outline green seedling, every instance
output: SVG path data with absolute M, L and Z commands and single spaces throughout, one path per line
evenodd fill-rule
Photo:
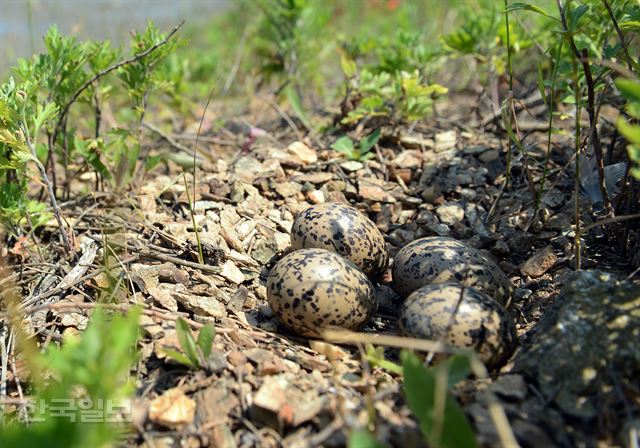
M 131 311 L 127 316 L 109 316 L 102 310 L 96 308 L 86 329 L 82 335 L 65 338 L 63 344 L 57 347 L 52 344 L 45 353 L 34 351 L 28 361 L 32 372 L 47 372 L 43 378 L 33 378 L 33 388 L 30 394 L 32 398 L 28 405 L 30 424 L 26 426 L 20 424 L 8 414 L 3 420 L 4 426 L 0 434 L 0 447 L 31 446 L 72 447 L 95 446 L 113 446 L 124 433 L 124 426 L 113 423 L 116 415 L 107 409 L 124 406 L 134 390 L 134 384 L 129 375 L 138 358 L 137 345 L 140 310 Z M 64 409 L 64 415 L 60 414 L 60 409 Z M 31 341 L 22 341 L 25 345 Z
M 163 350 L 166 355 L 183 365 L 191 369 L 207 369 L 207 358 L 211 352 L 213 340 L 215 333 L 215 328 L 209 324 L 200 329 L 197 339 L 195 339 L 186 321 L 180 317 L 176 321 L 176 330 L 179 343 L 183 353 L 173 349 L 165 348 Z
M 348 136 L 341 136 L 336 142 L 331 145 L 331 148 L 340 153 L 345 155 L 349 160 L 362 161 L 373 158 L 375 155 L 371 150 L 380 138 L 380 129 L 376 129 L 376 130 L 363 139 L 356 143 Z

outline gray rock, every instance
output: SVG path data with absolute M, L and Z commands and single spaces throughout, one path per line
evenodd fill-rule
M 436 213 L 441 222 L 448 225 L 452 225 L 462 221 L 464 217 L 464 208 L 460 204 L 454 203 L 446 203 L 436 208 Z
M 212 350 L 207 358 L 207 366 L 209 370 L 213 373 L 219 373 L 223 371 L 223 370 L 227 368 L 227 361 L 223 353 L 216 350 Z
M 479 155 L 479 160 L 484 163 L 489 163 L 491 162 L 499 159 L 500 154 L 498 150 L 489 150 Z
M 626 410 L 630 404 L 625 395 L 629 385 L 636 384 L 640 374 L 640 296 L 640 287 L 628 281 L 618 282 L 609 274 L 594 270 L 574 273 L 556 301 L 555 306 L 546 313 L 530 338 L 530 344 L 516 357 L 514 370 L 528 376 L 537 386 L 541 399 L 560 410 L 563 414 L 586 424 L 584 431 L 598 431 L 589 422 L 601 421 L 616 422 L 620 430 L 626 419 L 631 418 Z
M 514 298 L 517 302 L 518 301 L 524 300 L 531 296 L 533 292 L 531 289 L 521 288 L 516 288 L 514 291 Z
M 506 375 L 501 377 L 492 384 L 490 385 L 489 389 L 502 397 L 515 400 L 523 400 L 527 394 L 527 385 L 522 375 Z
M 493 246 L 491 248 L 491 253 L 497 256 L 498 257 L 504 257 L 510 254 L 511 252 L 509 245 L 504 241 L 500 240 L 495 242 Z
M 555 264 L 558 258 L 553 251 L 552 246 L 546 246 L 546 247 L 538 251 L 520 266 L 520 270 L 522 274 L 533 278 L 542 276 L 546 272 Z
M 258 262 L 262 264 L 266 264 L 278 251 L 278 245 L 276 239 L 268 239 L 266 240 L 262 240 L 256 245 L 251 254 L 252 258 Z
M 516 234 L 508 239 L 507 242 L 510 248 L 513 252 L 522 254 L 528 252 L 532 247 L 535 241 L 535 236 L 529 233 L 523 232 L 517 232 Z

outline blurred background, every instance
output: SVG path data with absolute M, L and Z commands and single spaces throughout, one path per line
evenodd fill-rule
M 176 24 L 184 18 L 191 25 L 210 23 L 212 17 L 226 11 L 231 5 L 231 0 L 139 0 L 135 1 L 119 0 L 0 0 L 0 73 L 5 73 L 19 57 L 29 57 L 33 54 L 41 52 L 44 48 L 42 37 L 51 25 L 57 25 L 62 34 L 76 34 L 82 39 L 104 40 L 108 39 L 118 45 L 129 40 L 129 31 L 144 29 L 150 20 L 163 29 Z

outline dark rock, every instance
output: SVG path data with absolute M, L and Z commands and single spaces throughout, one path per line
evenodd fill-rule
M 559 410 L 569 424 L 576 425 L 582 436 L 575 434 L 581 440 L 587 440 L 603 428 L 593 423 L 606 421 L 620 427 L 608 429 L 607 433 L 618 432 L 630 417 L 628 397 L 638 394 L 634 385 L 640 377 L 640 287 L 628 281 L 618 282 L 609 274 L 594 270 L 574 273 L 551 309 L 547 311 L 531 336 L 529 345 L 517 356 L 513 370 L 527 376 L 538 390 L 539 399 Z

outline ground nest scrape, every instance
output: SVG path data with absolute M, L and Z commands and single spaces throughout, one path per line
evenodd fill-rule
M 507 273 L 515 289 L 512 313 L 523 340 L 554 300 L 573 265 L 573 177 L 569 172 L 571 146 L 568 137 L 554 136 L 547 189 L 535 216 L 522 159 L 513 161 L 511 185 L 502 192 L 505 176 L 505 142 L 495 135 L 459 125 L 457 120 L 436 118 L 427 126 L 385 128 L 374 159 L 363 162 L 345 159 L 312 137 L 302 137 L 290 118 L 266 114 L 257 119 L 250 113 L 246 119 L 229 120 L 223 129 L 214 131 L 205 125 L 199 150 L 204 156 L 197 172 L 194 202 L 195 220 L 208 268 L 197 265 L 198 247 L 180 167 L 171 164 L 150 174 L 127 194 L 80 195 L 63 204 L 63 211 L 85 255 L 84 269 L 69 274 L 80 262 L 60 263 L 55 228 L 47 228 L 54 237 L 43 252 L 46 264 L 22 251 L 16 241 L 5 255 L 13 262 L 14 280 L 23 290 L 30 329 L 47 343 L 84 328 L 99 290 L 115 272 L 126 286 L 108 299 L 121 305 L 143 302 L 141 361 L 136 369 L 137 391 L 133 410 L 135 428 L 127 442 L 144 446 L 344 446 L 349 428 L 366 426 L 374 409 L 376 436 L 392 446 L 421 446 L 419 427 L 404 402 L 400 378 L 379 368 L 371 369 L 363 359 L 362 347 L 315 342 L 295 336 L 278 323 L 266 302 L 265 279 L 271 265 L 288 249 L 291 225 L 296 214 L 314 202 L 348 202 L 366 212 L 384 234 L 391 257 L 405 244 L 422 236 L 439 235 L 459 239 L 490 254 Z M 196 330 L 201 323 L 213 323 L 217 330 L 208 364 L 210 372 L 189 370 L 167 358 L 162 347 L 179 347 L 175 327 L 175 316 L 184 316 Z M 628 275 L 635 269 L 627 256 L 611 244 L 618 224 L 587 234 L 582 264 Z M 467 381 L 454 391 L 478 430 L 480 441 L 490 446 L 498 440 L 491 421 L 478 418 L 476 395 L 486 387 L 486 381 Z M 369 333 L 396 334 L 393 291 L 383 282 L 377 289 L 382 310 L 363 331 Z M 193 126 L 165 133 L 156 128 L 147 142 L 150 150 L 180 151 L 183 141 L 191 144 Z M 493 390 L 505 401 L 526 392 L 523 376 L 508 375 L 512 365 L 508 364 L 492 376 L 508 378 Z M 513 426 L 518 440 L 546 440 L 548 428 Z M 110 273 L 95 261 L 106 243 L 116 256 Z M 533 132 L 527 141 L 532 154 L 546 149 L 546 132 Z M 247 121 L 267 132 L 254 142 Z M 77 179 L 72 191 L 84 190 L 94 179 Z M 586 202 L 582 208 L 584 223 L 592 222 L 593 216 Z M 541 178 L 541 168 L 530 166 L 534 179 Z M 397 360 L 397 349 L 387 348 L 386 355 Z M 193 185 L 192 173 L 185 173 L 188 185 Z M 631 248 L 638 238 L 631 232 Z

